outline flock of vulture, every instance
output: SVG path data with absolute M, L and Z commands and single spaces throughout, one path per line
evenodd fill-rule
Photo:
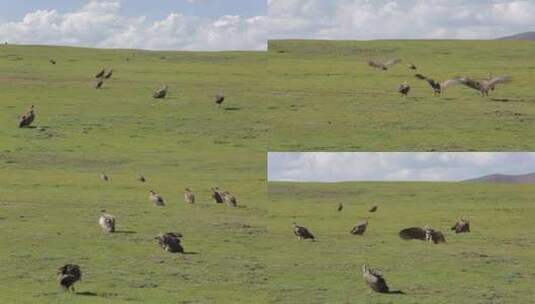
M 65 290 L 75 291 L 74 284 L 81 279 L 82 273 L 80 267 L 75 264 L 66 264 L 58 269 L 58 280 L 61 287 Z M 181 241 L 183 237 L 182 233 L 172 232 L 162 233 L 155 237 L 160 247 L 167 252 L 176 253 L 185 253 Z M 223 191 L 216 187 L 211 188 L 212 194 L 212 198 L 216 204 L 221 204 L 225 203 L 231 207 L 237 207 L 237 198 L 228 191 Z M 116 230 L 116 217 L 106 212 L 106 210 L 101 210 L 101 214 L 98 223 L 104 232 L 113 234 Z M 165 201 L 162 196 L 150 189 L 149 194 L 149 200 L 156 206 L 165 206 Z M 184 201 L 189 204 L 195 204 L 195 194 L 187 187 L 184 193 Z M 111 178 L 103 172 L 99 178 L 104 182 L 110 182 Z M 138 181 L 145 183 L 147 180 L 143 175 L 138 175 Z
M 60 286 L 66 290 L 70 290 L 74 292 L 74 285 L 77 281 L 81 280 L 82 272 L 79 266 L 74 264 L 66 264 L 58 269 L 58 279 Z M 168 232 L 159 235 L 155 238 L 160 246 L 166 251 L 174 253 L 185 253 L 181 243 L 182 233 Z M 229 207 L 238 207 L 237 198 L 228 191 L 223 191 L 216 187 L 212 187 L 212 199 L 218 204 L 226 203 Z M 102 229 L 108 233 L 115 233 L 116 217 L 101 209 L 101 215 L 98 222 Z M 30 127 L 36 117 L 33 104 L 19 119 L 19 128 Z M 96 80 L 94 88 L 98 89 L 102 88 L 104 81 L 110 79 L 113 74 L 113 69 L 108 70 L 103 69 L 95 75 Z M 165 206 L 165 202 L 162 196 L 150 189 L 149 194 L 149 200 L 156 206 Z M 164 85 L 163 87 L 155 91 L 152 97 L 156 99 L 162 99 L 166 97 L 168 93 L 168 86 Z M 186 203 L 195 204 L 195 194 L 187 187 L 184 193 L 184 199 Z M 216 94 L 213 101 L 220 107 L 225 99 L 223 94 Z M 111 182 L 110 177 L 103 172 L 99 178 L 105 182 Z M 137 181 L 146 182 L 146 178 L 140 174 Z M 56 61 L 51 58 L 50 63 L 55 65 Z
M 485 79 L 478 80 L 466 77 L 453 77 L 455 78 L 445 80 L 441 82 L 425 76 L 419 73 L 414 75 L 417 79 L 426 81 L 431 87 L 435 95 L 440 96 L 444 91 L 448 87 L 459 84 L 478 91 L 483 96 L 488 96 L 490 91 L 495 91 L 497 84 L 505 84 L 511 82 L 512 78 L 508 76 L 499 76 L 493 77 L 490 75 Z M 403 61 L 398 58 L 384 62 L 369 60 L 367 64 L 371 67 L 386 71 L 391 67 Z M 407 96 L 412 89 L 407 81 L 399 86 L 398 91 L 403 96 Z M 417 67 L 413 64 L 409 62 L 408 67 L 411 70 L 416 71 Z
M 400 230 L 398 234 L 401 239 L 406 240 L 420 240 L 435 244 L 445 243 L 446 241 L 444 234 L 440 231 L 434 229 L 427 225 L 424 227 L 411 227 Z M 395 291 L 390 290 L 381 272 L 371 269 L 368 265 L 364 264 L 362 267 L 362 273 L 365 283 L 374 291 L 380 293 L 399 294 L 403 294 L 405 293 L 399 290 Z M 293 231 L 299 240 L 310 240 L 315 241 L 315 237 L 309 229 L 303 226 L 299 226 L 294 221 L 293 226 Z M 457 234 L 470 232 L 470 221 L 461 217 L 450 229 Z M 357 223 L 349 232 L 351 235 L 364 235 L 368 228 L 368 220 L 364 220 Z M 372 213 L 378 211 L 378 206 L 375 205 L 368 211 Z M 338 213 L 343 210 L 343 204 L 340 203 L 337 208 Z

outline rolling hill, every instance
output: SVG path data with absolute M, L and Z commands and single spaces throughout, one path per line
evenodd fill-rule
M 494 174 L 488 175 L 473 179 L 467 180 L 466 182 L 499 183 L 506 183 L 519 184 L 526 183 L 528 184 L 535 183 L 535 173 L 528 173 L 530 174 L 514 175 L 498 174 Z
M 498 40 L 535 40 L 535 32 L 523 32 L 525 33 L 521 33 L 509 36 L 498 38 Z

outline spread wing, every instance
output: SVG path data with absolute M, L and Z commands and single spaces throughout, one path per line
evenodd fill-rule
M 387 67 L 382 63 L 376 61 L 370 60 L 368 62 L 369 67 L 370 66 L 376 68 L 384 69 Z
M 449 79 L 442 82 L 441 85 L 442 88 L 446 88 L 453 85 L 462 84 L 461 78 L 452 78 L 454 79 Z
M 394 59 L 392 59 L 384 63 L 385 66 L 388 67 L 389 67 L 401 62 L 402 60 L 398 58 Z
M 407 228 L 400 231 L 399 234 L 400 238 L 407 240 L 416 239 L 421 240 L 425 240 L 426 234 L 424 229 L 417 227 L 410 227 L 412 228 Z
M 508 83 L 512 81 L 512 78 L 509 76 L 499 76 L 497 77 L 496 77 L 484 82 L 485 86 L 485 87 L 490 88 L 495 86 L 498 84 L 503 84 Z

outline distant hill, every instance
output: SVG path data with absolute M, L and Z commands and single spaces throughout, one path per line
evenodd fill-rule
M 494 183 L 510 183 L 514 184 L 529 183 L 535 183 L 535 173 L 528 173 L 530 174 L 518 175 L 514 175 L 496 174 L 488 175 L 473 179 L 467 180 L 464 182 L 471 182 Z
M 515 35 L 498 38 L 497 40 L 534 40 L 535 42 L 535 30 L 534 32 L 530 32 L 520 33 Z

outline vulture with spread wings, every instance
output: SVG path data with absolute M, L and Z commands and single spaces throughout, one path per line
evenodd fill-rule
M 373 60 L 369 60 L 368 63 L 368 65 L 374 68 L 376 68 L 386 71 L 391 67 L 396 64 L 401 62 L 402 60 L 398 58 L 383 62 Z

